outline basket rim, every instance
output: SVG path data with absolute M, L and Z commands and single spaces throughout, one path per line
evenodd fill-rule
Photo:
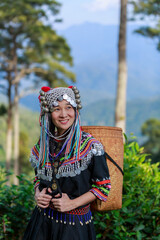
M 104 126 L 82 126 L 82 131 L 83 129 L 83 128 L 87 127 L 89 130 L 89 128 L 92 129 L 92 128 L 97 129 L 101 129 L 112 130 L 121 131 L 122 133 L 122 128 L 118 127 Z

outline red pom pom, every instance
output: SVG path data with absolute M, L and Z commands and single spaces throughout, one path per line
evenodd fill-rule
M 72 89 L 74 87 L 72 86 L 67 87 Z
M 40 89 L 45 92 L 46 92 L 50 90 L 51 88 L 47 86 L 44 86 Z

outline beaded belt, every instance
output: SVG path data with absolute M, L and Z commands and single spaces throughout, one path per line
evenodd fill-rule
M 37 206 L 38 209 L 42 214 L 50 219 L 55 219 L 56 221 L 56 223 L 61 223 L 68 224 L 72 225 L 70 224 L 75 225 L 76 219 L 78 219 L 79 223 L 83 226 L 84 223 L 87 224 L 91 223 L 92 219 L 92 214 L 90 210 L 90 204 L 84 207 L 77 208 L 70 211 L 64 212 L 60 212 L 56 210 L 53 208 L 49 207 L 45 209 L 41 208 Z
M 70 214 L 83 215 L 88 213 L 90 209 L 90 204 L 89 204 L 84 207 L 77 208 L 70 211 L 66 211 L 65 213 Z M 56 210 L 53 205 L 54 204 L 50 204 L 50 206 L 49 207 L 54 210 Z

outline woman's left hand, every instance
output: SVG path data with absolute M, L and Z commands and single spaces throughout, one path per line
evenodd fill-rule
M 61 212 L 69 211 L 75 208 L 73 204 L 71 199 L 70 199 L 66 193 L 62 193 L 62 197 L 61 198 L 55 198 L 57 197 L 61 196 L 60 195 L 60 194 L 55 195 L 55 196 L 56 197 L 51 200 L 51 201 L 55 209 L 56 209 Z

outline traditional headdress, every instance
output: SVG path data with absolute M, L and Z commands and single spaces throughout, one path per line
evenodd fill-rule
M 41 89 L 39 98 L 41 105 L 41 114 L 47 113 L 49 112 L 53 112 L 53 107 L 58 106 L 58 101 L 66 100 L 67 101 L 74 107 L 78 109 L 80 109 L 82 108 L 81 104 L 80 97 L 78 89 L 74 86 L 71 86 L 67 88 L 61 87 L 57 88 L 43 87 Z
M 65 159 L 69 159 L 72 155 L 73 158 L 79 158 L 80 152 L 81 133 L 79 112 L 78 110 L 82 108 L 80 98 L 79 92 L 77 88 L 73 86 L 67 88 L 61 87 L 57 88 L 43 87 L 41 88 L 39 98 L 41 109 L 40 119 L 41 131 L 40 142 L 40 146 L 39 163 L 38 161 L 39 166 L 44 166 L 46 162 L 48 162 L 50 158 L 49 139 L 51 138 L 60 140 L 65 139 L 64 143 L 61 150 L 60 151 L 54 158 L 58 157 L 65 149 Z M 66 134 L 59 137 L 54 136 L 52 132 L 50 132 L 49 113 L 53 112 L 54 108 L 54 107 L 58 106 L 58 101 L 63 101 L 61 100 L 65 100 L 69 102 L 74 108 L 76 113 L 75 116 L 75 120 L 73 124 L 65 133 Z

